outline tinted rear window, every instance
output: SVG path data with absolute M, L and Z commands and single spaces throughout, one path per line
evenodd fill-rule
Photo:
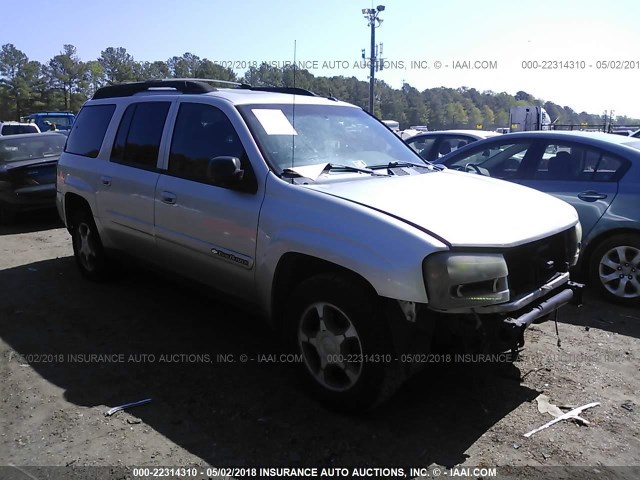
M 116 162 L 149 168 L 155 168 L 157 163 L 160 143 L 165 122 L 170 106 L 170 102 L 142 102 L 128 106 L 123 116 L 116 137 L 112 151 L 111 160 Z
M 10 124 L 8 125 L 3 125 L 1 133 L 3 135 L 9 135 L 29 133 L 39 133 L 35 125 L 22 125 Z
M 95 158 L 99 152 L 108 126 L 115 110 L 115 105 L 94 105 L 83 107 L 79 114 L 70 134 L 65 151 L 69 153 Z

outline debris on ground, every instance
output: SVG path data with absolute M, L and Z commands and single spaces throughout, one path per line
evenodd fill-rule
M 543 414 L 548 413 L 555 418 L 562 416 L 565 412 L 562 411 L 561 408 L 565 408 L 574 409 L 576 406 L 560 406 L 560 407 L 550 403 L 549 399 L 545 394 L 540 394 L 536 399 L 538 407 L 538 411 Z M 583 425 L 589 425 L 588 421 L 576 415 L 572 419 Z
M 635 404 L 632 402 L 626 402 L 621 405 L 621 407 L 630 412 L 633 412 Z
M 535 429 L 523 435 L 527 438 L 534 434 L 555 424 L 563 420 L 572 419 L 579 419 L 578 414 L 587 409 L 600 405 L 600 402 L 593 402 L 574 409 L 566 413 Z M 580 419 L 584 422 L 589 423 L 585 419 Z
M 147 398 L 142 400 L 125 404 L 115 407 L 112 408 L 106 412 L 105 411 L 105 416 L 110 416 L 114 414 L 119 411 L 123 410 L 127 408 L 133 407 L 145 404 L 151 402 L 152 400 L 151 398 Z

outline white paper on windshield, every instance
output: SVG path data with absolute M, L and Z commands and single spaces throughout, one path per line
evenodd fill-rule
M 318 164 L 301 166 L 299 166 L 286 169 L 293 172 L 301 176 L 315 181 L 322 173 L 324 171 L 328 164 L 327 162 Z
M 281 109 L 252 109 L 252 111 L 268 135 L 297 135 L 297 133 Z

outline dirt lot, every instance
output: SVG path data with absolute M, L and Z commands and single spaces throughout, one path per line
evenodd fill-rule
M 133 465 L 296 466 L 482 466 L 504 468 L 508 466 L 592 466 L 580 478 L 637 478 L 631 469 L 607 470 L 604 466 L 640 466 L 640 311 L 608 305 L 588 295 L 584 308 L 566 307 L 560 315 L 559 329 L 562 342 L 559 349 L 553 321 L 530 328 L 524 357 L 512 366 L 435 365 L 410 381 L 388 404 L 368 416 L 348 417 L 328 411 L 300 390 L 287 363 L 258 361 L 263 354 L 279 354 L 278 339 L 256 318 L 189 287 L 145 271 L 128 268 L 117 282 L 99 285 L 84 281 L 75 270 L 69 237 L 53 213 L 31 215 L 12 227 L 0 227 L 0 465 L 20 467 L 0 470 L 0 478 L 45 478 L 30 474 L 23 466 Z M 590 427 L 563 421 L 526 439 L 522 434 L 551 420 L 552 416 L 538 412 L 536 398 L 542 392 L 557 406 L 602 403 L 582 413 Z M 112 406 L 151 397 L 153 402 L 107 417 L 103 413 Z M 540 478 L 540 473 L 516 470 L 519 477 Z M 235 363 L 225 363 L 217 355 L 234 355 Z M 243 353 L 249 361 L 237 361 Z

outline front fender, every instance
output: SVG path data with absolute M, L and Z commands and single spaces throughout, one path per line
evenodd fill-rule
M 447 250 L 447 246 L 414 227 L 388 215 L 358 204 L 297 185 L 293 185 L 276 178 L 270 178 L 267 183 L 268 187 L 261 213 L 257 239 L 256 260 L 256 281 L 261 303 L 269 316 L 271 311 L 271 295 L 274 276 L 280 260 L 286 253 L 298 253 L 330 262 L 353 272 L 365 279 L 380 296 L 401 300 L 423 303 L 428 302 L 422 271 L 422 261 L 427 255 L 440 250 Z

